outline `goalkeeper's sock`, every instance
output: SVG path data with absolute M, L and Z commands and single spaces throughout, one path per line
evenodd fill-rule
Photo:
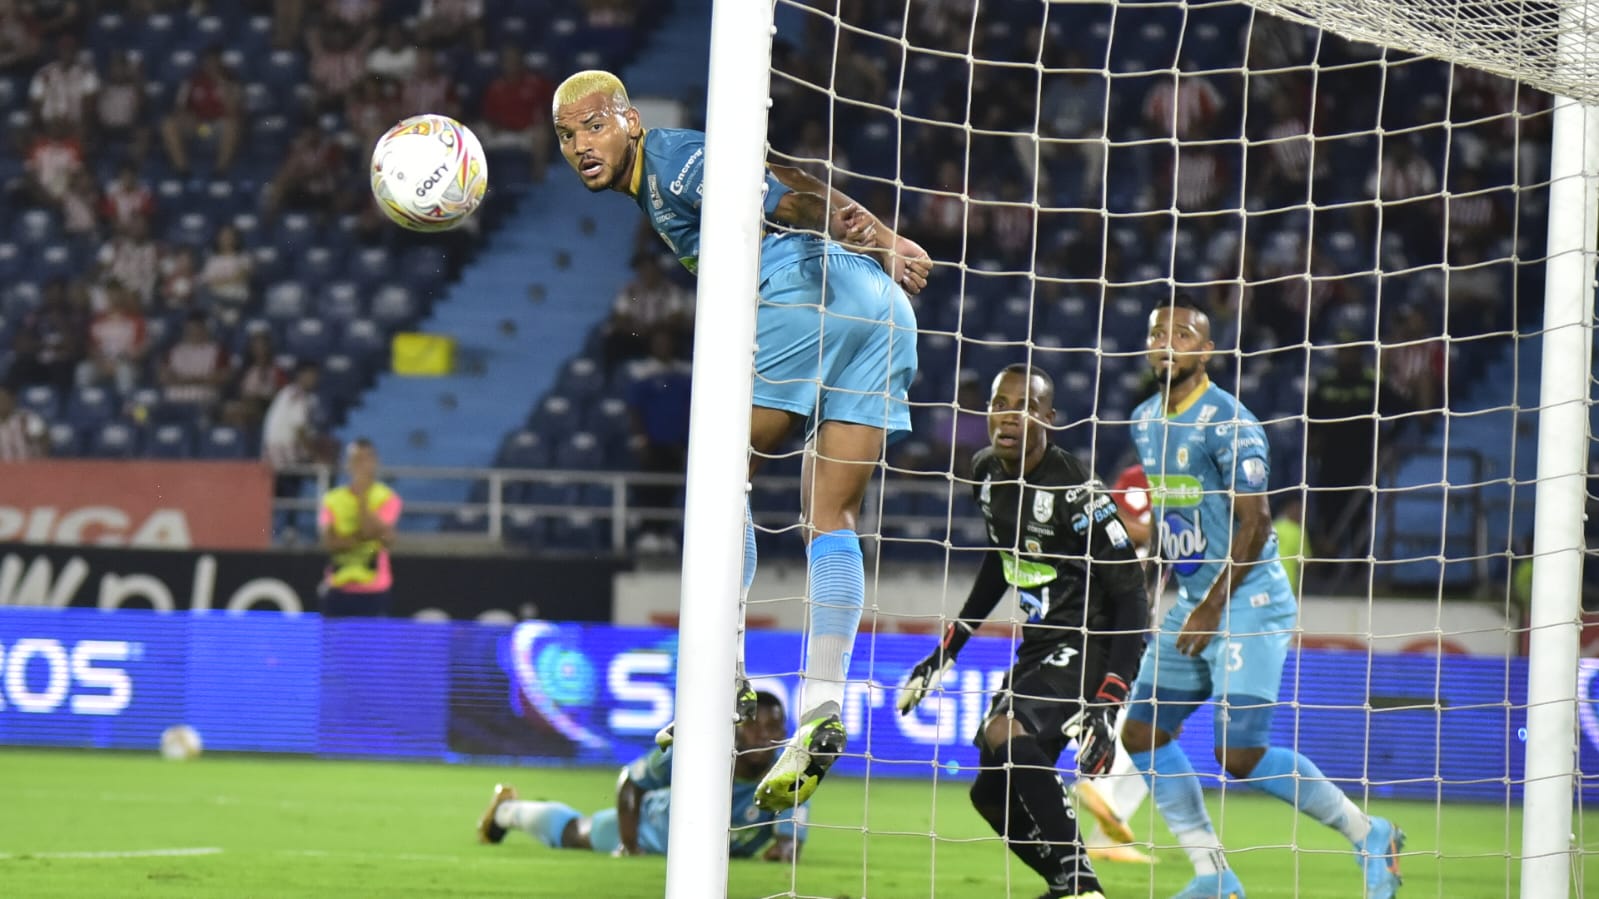
M 1100 888 L 1088 854 L 1080 841 L 1076 818 L 1064 786 L 1054 768 L 1054 764 L 1032 736 L 1016 736 L 993 755 L 1002 763 L 1009 762 L 1010 768 L 1003 770 L 1009 781 L 1008 797 L 1009 833 L 1004 835 L 1011 850 L 1048 882 L 1051 890 L 1071 889 L 1075 892 L 1089 892 Z
M 864 605 L 865 593 L 864 565 L 858 535 L 852 530 L 840 530 L 816 535 L 809 547 L 810 607 L 800 721 L 808 721 L 819 707 L 831 702 L 842 708 L 851 652 Z
M 745 644 L 746 620 L 749 596 L 755 577 L 758 560 L 758 555 L 752 511 L 746 495 L 746 508 L 744 542 L 744 555 L 740 599 L 741 612 L 739 619 L 736 653 L 736 675 L 741 678 L 745 676 Z
M 571 807 L 560 802 L 514 800 L 501 803 L 495 811 L 495 823 L 502 828 L 522 830 L 551 848 L 562 848 L 562 834 L 570 822 L 583 816 Z
M 1268 747 L 1248 778 L 1249 785 L 1289 803 L 1316 820 L 1337 830 L 1357 846 L 1365 839 L 1371 828 L 1370 818 L 1330 781 L 1310 759 L 1291 749 L 1280 747 Z
M 1185 752 L 1173 741 L 1153 751 L 1132 753 L 1130 759 L 1150 784 L 1157 808 L 1193 864 L 1197 875 L 1213 874 L 1228 866 L 1204 804 L 1203 793 L 1193 767 Z

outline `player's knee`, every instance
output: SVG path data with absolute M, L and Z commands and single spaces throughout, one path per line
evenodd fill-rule
M 1159 731 L 1150 723 L 1127 717 L 1122 724 L 1121 741 L 1122 746 L 1128 753 L 1151 752 L 1170 738 Z M 1166 737 L 1158 742 L 1156 737 Z
M 1266 750 L 1265 746 L 1255 747 L 1225 747 L 1217 746 L 1214 750 L 1216 759 L 1230 777 L 1237 779 L 1247 779 L 1255 769 Z
M 997 830 L 1003 827 L 1007 802 L 1006 776 L 1000 771 L 989 769 L 980 772 L 974 780 L 969 792 L 970 799 L 974 809 Z
M 1027 735 L 1027 731 L 1019 721 L 1000 715 L 989 719 L 984 725 L 981 732 L 981 747 L 1002 760 L 1009 755 L 1008 745 L 1013 738 Z

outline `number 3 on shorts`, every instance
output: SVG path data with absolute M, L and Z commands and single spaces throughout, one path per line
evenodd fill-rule
M 1242 644 L 1234 641 L 1229 641 L 1227 645 L 1227 658 L 1226 671 L 1231 672 L 1237 672 L 1243 667 L 1244 661 L 1242 654 Z

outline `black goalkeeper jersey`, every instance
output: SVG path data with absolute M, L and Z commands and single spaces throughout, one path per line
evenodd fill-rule
M 983 514 L 993 552 L 988 553 L 960 617 L 974 627 L 987 616 L 1011 587 L 1016 589 L 1022 609 L 1028 616 L 1017 652 L 1018 664 L 1037 662 L 1052 653 L 1065 641 L 1081 642 L 1085 634 L 1109 634 L 1109 670 L 1131 683 L 1142 648 L 1148 603 L 1140 561 L 1107 489 L 1077 457 L 1054 445 L 1047 448 L 1041 462 L 1023 477 L 1007 471 L 989 448 L 979 451 L 973 459 L 974 493 Z

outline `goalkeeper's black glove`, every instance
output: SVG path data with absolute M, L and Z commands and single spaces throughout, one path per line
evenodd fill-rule
M 902 715 L 909 714 L 922 700 L 926 695 L 938 687 L 943 677 L 954 664 L 958 653 L 972 633 L 972 628 L 964 622 L 957 620 L 949 624 L 939 645 L 929 656 L 915 665 L 898 691 L 896 705 Z
M 1115 718 L 1118 710 L 1127 698 L 1128 690 L 1126 683 L 1116 674 L 1107 674 L 1091 704 L 1070 719 L 1064 729 L 1065 735 L 1078 741 L 1077 768 L 1083 776 L 1095 776 L 1107 772 L 1114 762 L 1116 749 Z

